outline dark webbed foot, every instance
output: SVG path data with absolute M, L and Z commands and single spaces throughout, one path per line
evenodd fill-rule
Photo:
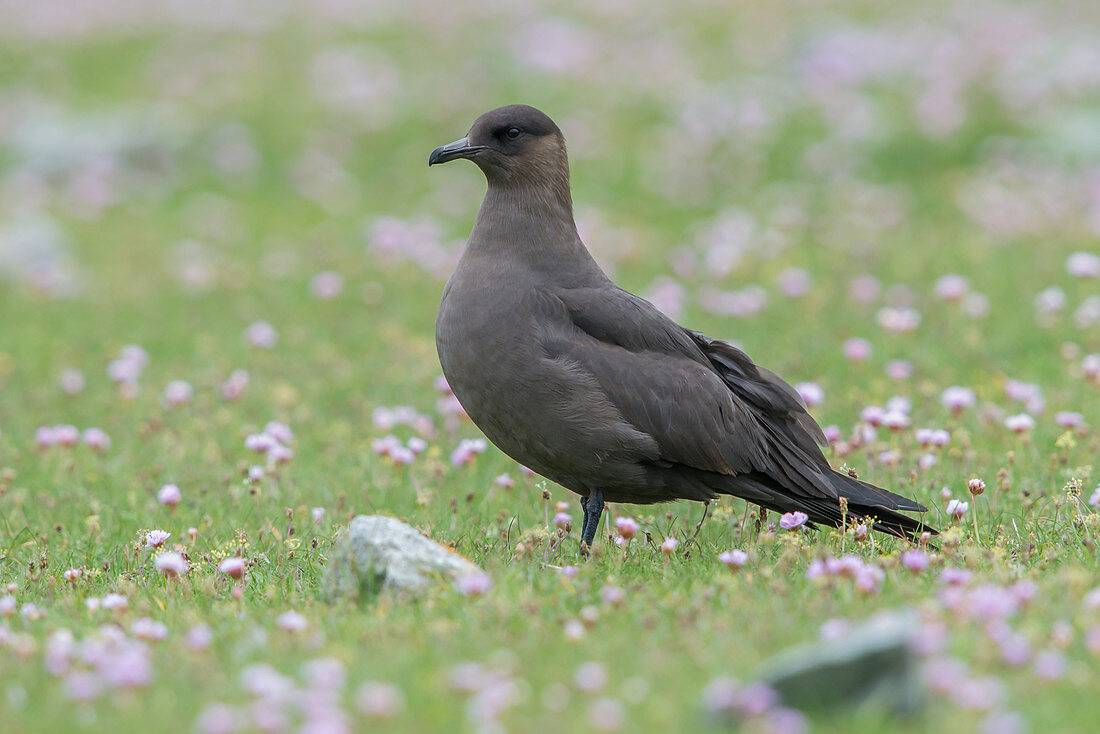
M 581 538 L 583 548 L 590 548 L 593 544 L 605 503 L 601 492 L 597 490 L 591 493 L 587 498 L 583 497 L 581 501 L 584 515 Z

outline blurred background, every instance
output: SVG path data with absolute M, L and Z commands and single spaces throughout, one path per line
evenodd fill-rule
M 346 369 L 333 371 L 337 391 L 364 384 L 355 349 L 385 351 L 375 400 L 402 394 L 436 374 L 430 331 L 441 287 L 469 230 L 485 184 L 473 165 L 427 170 L 431 148 L 461 136 L 479 113 L 507 102 L 534 104 L 558 120 L 570 146 L 578 219 L 588 244 L 616 278 L 688 324 L 743 343 L 763 362 L 817 380 L 845 338 L 875 341 L 874 380 L 895 357 L 948 381 L 965 381 L 971 368 L 1043 378 L 1061 371 L 1053 350 L 1069 340 L 1096 347 L 1100 308 L 1095 286 L 1100 225 L 1100 6 L 1087 0 L 1043 2 L 606 2 L 240 1 L 1 0 L 0 7 L 0 291 L 6 348 L 47 373 L 60 371 L 68 356 L 108 340 L 101 361 L 126 341 L 185 343 L 223 372 L 235 366 L 205 334 L 234 334 L 258 319 L 274 324 L 287 344 L 330 364 L 342 352 Z M 316 318 L 294 318 L 320 297 L 341 300 Z M 314 343 L 338 335 L 347 349 Z

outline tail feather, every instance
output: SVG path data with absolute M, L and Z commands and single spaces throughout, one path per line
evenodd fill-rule
M 915 540 L 924 532 L 939 533 L 921 521 L 898 511 L 926 512 L 926 508 L 917 502 L 835 471 L 830 475 L 837 497 L 847 498 L 847 519 L 871 519 L 873 529 L 903 538 Z M 730 477 L 726 487 L 718 488 L 721 493 L 730 494 L 779 512 L 800 511 L 806 513 L 811 523 L 840 527 L 846 518 L 837 499 L 810 496 L 793 492 L 768 475 L 756 472 Z

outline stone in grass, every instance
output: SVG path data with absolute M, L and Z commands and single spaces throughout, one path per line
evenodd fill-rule
M 331 554 L 324 582 L 324 590 L 330 600 L 345 598 L 365 600 L 373 598 L 380 592 L 413 592 L 440 581 L 451 581 L 468 573 L 481 573 L 477 566 L 457 553 L 423 536 L 413 527 L 393 517 L 373 515 L 355 517 L 351 522 L 347 533 L 338 539 Z
M 785 651 L 764 665 L 759 677 L 779 694 L 784 705 L 810 712 L 866 704 L 884 709 L 900 716 L 915 716 L 924 702 L 924 689 L 911 643 L 919 622 L 911 612 L 886 612 L 854 627 L 839 638 L 810 643 Z

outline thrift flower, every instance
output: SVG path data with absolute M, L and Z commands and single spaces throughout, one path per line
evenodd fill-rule
M 951 499 L 948 503 L 946 509 L 947 514 L 959 520 L 969 509 L 969 503 L 958 499 Z
M 618 517 L 615 521 L 616 528 L 623 539 L 627 541 L 631 540 L 635 536 L 639 529 L 638 523 L 631 518 L 625 517 Z
M 872 345 L 866 339 L 858 338 L 850 338 L 843 343 L 842 350 L 846 358 L 854 362 L 865 362 L 872 356 Z
M 742 550 L 735 549 L 720 553 L 718 557 L 719 561 L 725 565 L 730 569 L 734 571 L 738 570 L 746 565 L 748 558 L 747 553 Z
M 903 552 L 900 558 L 901 564 L 906 568 L 914 573 L 918 573 L 922 572 L 928 568 L 930 561 L 928 555 L 924 551 L 917 549 L 913 549 Z
M 239 579 L 243 577 L 246 566 L 246 562 L 243 558 L 237 557 L 230 557 L 223 560 L 219 565 L 219 571 L 234 579 Z
M 401 713 L 405 707 L 405 698 L 400 688 L 393 684 L 380 682 L 366 682 L 357 689 L 355 696 L 356 706 L 361 713 L 369 719 L 380 720 L 391 718 Z
M 94 451 L 103 451 L 110 448 L 111 441 L 108 435 L 102 430 L 96 427 L 91 427 L 84 430 L 82 434 L 82 439 L 85 445 Z
M 181 501 L 182 496 L 181 491 L 177 485 L 173 484 L 166 484 L 158 491 L 157 498 L 160 504 L 173 508 Z
M 479 596 L 484 594 L 491 590 L 493 583 L 491 577 L 486 573 L 479 571 L 474 571 L 460 575 L 455 579 L 454 586 L 460 593 L 466 596 Z
M 155 558 L 154 563 L 157 569 L 163 573 L 167 578 L 174 578 L 186 574 L 189 569 L 189 565 L 180 553 L 170 551 L 162 553 Z
M 781 516 L 779 523 L 780 527 L 786 530 L 794 530 L 804 525 L 808 519 L 808 515 L 800 511 L 785 513 Z
M 294 611 L 286 611 L 277 618 L 276 623 L 279 628 L 292 633 L 303 631 L 308 626 L 308 622 L 304 616 Z
M 1028 432 L 1035 427 L 1035 421 L 1031 416 L 1025 413 L 1021 413 L 1007 417 L 1004 421 L 1005 427 L 1017 434 L 1023 434 Z
M 153 529 L 146 534 L 145 539 L 145 548 L 155 548 L 163 546 L 169 537 L 171 537 L 171 533 L 163 530 Z

